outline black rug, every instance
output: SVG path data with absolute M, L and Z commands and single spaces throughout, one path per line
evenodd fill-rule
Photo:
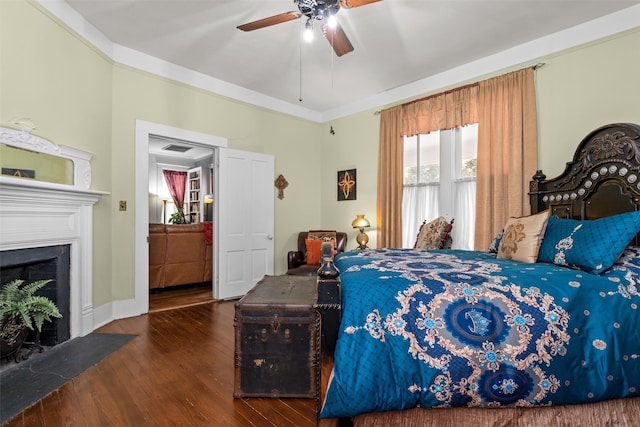
M 27 359 L 5 369 L 0 374 L 0 424 L 4 423 L 23 411 L 30 406 L 61 386 L 69 380 L 95 364 L 133 339 L 136 335 L 91 333 L 87 336 L 73 339 L 48 349 L 42 353 L 34 353 Z

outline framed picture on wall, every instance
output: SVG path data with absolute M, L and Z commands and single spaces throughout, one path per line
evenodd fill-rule
M 2 168 L 2 175 L 8 175 L 16 177 L 27 178 L 35 179 L 35 170 L 18 169 L 10 168 Z
M 338 171 L 337 176 L 337 193 L 338 191 L 337 200 L 339 201 L 352 200 L 356 200 L 356 192 L 357 188 L 356 177 L 356 169 L 351 169 L 349 170 Z

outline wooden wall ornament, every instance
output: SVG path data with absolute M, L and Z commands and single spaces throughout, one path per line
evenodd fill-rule
M 356 200 L 356 169 L 347 170 L 339 171 L 337 176 L 338 194 L 337 201 Z
M 278 190 L 278 197 L 281 201 L 284 197 L 284 189 L 289 186 L 287 181 L 281 173 L 275 181 L 275 186 Z

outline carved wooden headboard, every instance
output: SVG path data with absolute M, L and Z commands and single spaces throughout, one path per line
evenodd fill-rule
M 530 183 L 530 201 L 532 214 L 551 209 L 551 214 L 562 218 L 585 219 L 596 219 L 625 212 L 640 210 L 640 125 L 625 123 L 617 123 L 603 126 L 589 133 L 577 147 L 572 161 L 567 163 L 565 170 L 560 176 L 547 180 L 542 171 L 538 171 Z M 633 244 L 638 244 L 640 240 L 637 236 Z

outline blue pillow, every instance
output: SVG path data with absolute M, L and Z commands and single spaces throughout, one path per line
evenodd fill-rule
M 538 261 L 579 268 L 593 274 L 598 274 L 611 267 L 624 250 L 634 236 L 640 232 L 640 211 L 621 214 L 596 220 L 586 220 L 560 219 L 556 217 L 550 217 L 538 256 Z

